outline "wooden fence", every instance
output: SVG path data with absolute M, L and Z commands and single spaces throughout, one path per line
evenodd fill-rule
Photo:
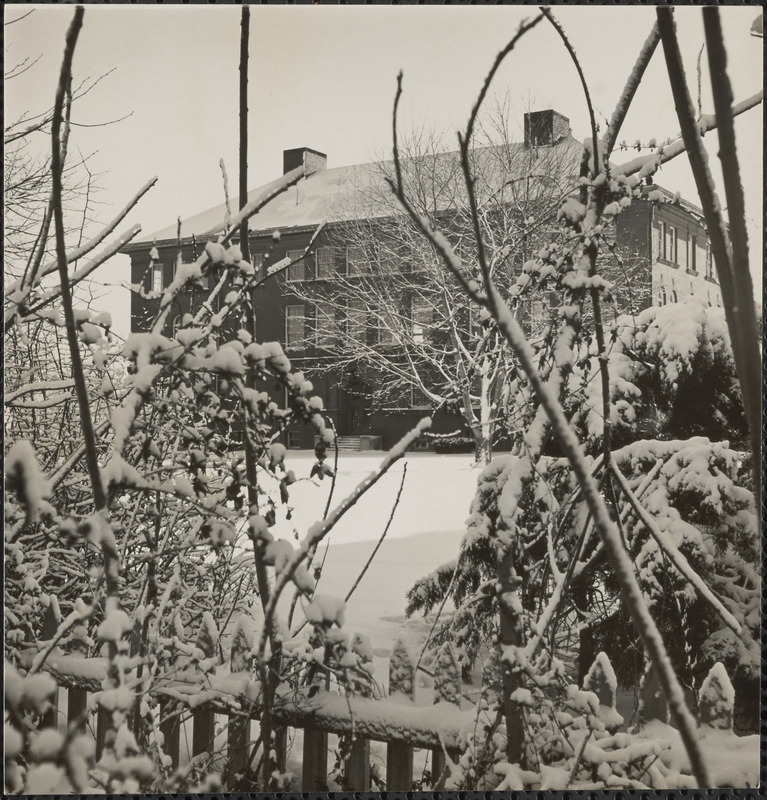
M 272 707 L 272 723 L 276 732 L 277 768 L 285 772 L 288 728 L 303 730 L 301 791 L 321 791 L 328 788 L 328 734 L 348 737 L 351 742 L 344 766 L 344 790 L 365 791 L 371 788 L 370 743 L 374 741 L 386 743 L 386 790 L 409 791 L 414 783 L 414 750 L 430 750 L 432 787 L 443 788 L 447 775 L 448 759 L 454 761 L 460 754 L 459 746 L 465 732 L 477 726 L 487 702 L 492 703 L 500 689 L 501 670 L 497 654 L 487 660 L 483 673 L 482 704 L 462 702 L 460 671 L 450 645 L 443 645 L 433 663 L 434 701 L 432 706 L 417 705 L 415 700 L 416 668 L 406 646 L 398 641 L 389 661 L 389 694 L 385 699 L 343 695 L 318 685 L 300 687 L 279 685 Z M 134 657 L 128 677 L 128 687 L 147 692 L 159 702 L 164 751 L 175 768 L 181 761 L 181 730 L 191 721 L 191 757 L 215 753 L 216 715 L 227 717 L 226 771 L 229 775 L 245 770 L 251 755 L 250 722 L 259 719 L 262 709 L 261 686 L 251 667 L 252 638 L 234 636 L 227 673 L 202 668 L 200 656 L 214 662 L 214 644 L 201 632 L 195 648 L 183 647 L 187 655 L 177 659 L 172 671 L 163 672 L 161 679 L 142 684 L 140 659 Z M 91 725 L 95 732 L 97 758 L 101 756 L 110 719 L 99 701 L 108 666 L 107 658 L 87 658 L 53 649 L 42 666 L 69 693 L 65 713 L 68 724 Z M 642 682 L 640 722 L 668 718 L 667 707 L 651 670 Z M 603 678 L 587 678 L 585 688 L 596 693 L 601 707 L 614 711 L 615 693 Z M 55 725 L 61 711 L 57 707 L 46 715 L 45 724 Z M 22 662 L 28 668 L 39 654 L 27 651 Z M 601 677 L 605 675 L 606 657 L 601 653 L 597 660 Z
M 288 728 L 303 730 L 301 787 L 305 791 L 320 791 L 328 785 L 328 734 L 350 737 L 352 743 L 344 766 L 345 790 L 362 791 L 371 789 L 370 742 L 375 741 L 386 743 L 386 788 L 410 789 L 413 782 L 413 754 L 416 749 L 431 750 L 431 773 L 441 785 L 445 781 L 447 757 L 456 757 L 460 732 L 476 718 L 476 708 L 460 709 L 460 670 L 449 644 L 442 647 L 434 663 L 434 703 L 430 707 L 415 704 L 416 666 L 405 644 L 398 641 L 390 660 L 388 697 L 381 699 L 360 695 L 346 696 L 319 686 L 279 686 L 271 708 L 272 722 L 277 733 L 277 768 L 285 770 Z M 227 718 L 226 770 L 230 775 L 242 771 L 248 764 L 251 746 L 250 723 L 259 719 L 262 709 L 262 688 L 251 667 L 252 638 L 234 635 L 227 673 L 202 670 L 197 657 L 182 656 L 157 680 L 147 683 L 149 694 L 159 700 L 163 749 L 175 768 L 181 761 L 181 731 L 191 721 L 191 757 L 215 752 L 216 716 Z M 42 666 L 68 693 L 65 709 L 54 708 L 47 713 L 43 725 L 54 725 L 64 714 L 68 723 L 91 727 L 95 735 L 97 760 L 104 749 L 110 714 L 100 704 L 102 685 L 107 677 L 108 658 L 88 657 L 52 650 Z M 127 685 L 142 692 L 141 660 L 134 655 Z M 213 644 L 202 630 L 196 642 L 197 654 L 215 660 Z M 29 669 L 38 653 L 27 650 L 21 664 Z

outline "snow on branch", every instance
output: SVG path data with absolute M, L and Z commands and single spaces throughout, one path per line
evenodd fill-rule
M 110 258 L 116 254 L 141 231 L 141 226 L 137 224 L 105 248 L 101 253 L 71 275 L 69 279 L 70 288 L 76 285 L 86 278 Z M 60 284 L 44 292 L 42 301 L 29 310 L 28 314 L 35 314 L 60 296 L 62 292 L 62 288 Z
M 724 623 L 738 636 L 742 634 L 741 626 L 691 566 L 684 555 L 675 545 L 668 534 L 660 528 L 650 514 L 640 503 L 632 491 L 628 481 L 615 463 L 611 460 L 610 465 L 627 500 L 651 535 L 666 554 L 674 566 L 685 579 L 689 581 L 699 596 L 711 605 L 720 616 Z
M 313 524 L 309 529 L 299 548 L 284 565 L 278 574 L 269 603 L 265 612 L 265 621 L 260 637 L 258 652 L 259 663 L 263 660 L 267 641 L 279 598 L 286 585 L 292 580 L 298 569 L 318 543 L 324 539 L 340 520 L 372 486 L 376 484 L 391 467 L 404 456 L 410 447 L 431 425 L 431 418 L 424 418 L 393 447 L 388 452 L 376 471 L 371 473 L 334 509 L 322 520 Z
M 661 148 L 657 152 L 635 158 L 612 169 L 613 176 L 623 175 L 627 177 L 641 172 L 643 177 L 653 175 L 664 164 L 687 151 L 687 145 L 681 136 L 673 142 Z M 732 115 L 735 117 L 761 104 L 763 100 L 763 90 L 732 106 Z M 718 122 L 715 115 L 703 115 L 697 122 L 696 126 L 702 139 L 708 133 L 718 128 Z
M 301 180 L 305 174 L 305 167 L 302 165 L 286 173 L 272 186 L 261 193 L 241 209 L 231 220 L 231 229 L 216 243 L 220 249 L 212 251 L 208 246 L 197 260 L 192 264 L 177 269 L 175 278 L 165 290 L 156 316 L 152 327 L 153 331 L 158 332 L 162 330 L 167 316 L 176 295 L 188 281 L 196 278 L 202 273 L 202 269 L 217 258 L 218 253 L 223 260 L 225 251 L 223 247 L 238 231 L 241 224 L 245 222 L 273 199 L 286 191 Z
M 660 41 L 660 33 L 656 22 L 644 44 L 611 117 L 604 139 L 605 158 L 609 158 L 615 144 L 626 115 L 648 65 Z
M 74 387 L 74 380 L 70 379 L 64 379 L 62 380 L 56 380 L 38 381 L 26 384 L 16 390 L 6 394 L 4 400 L 6 404 L 11 403 L 20 397 L 26 394 L 39 392 L 61 390 L 69 389 Z

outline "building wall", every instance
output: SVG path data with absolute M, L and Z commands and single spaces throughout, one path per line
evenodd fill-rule
M 695 298 L 708 305 L 721 305 L 721 292 L 711 258 L 707 232 L 703 220 L 676 204 L 664 202 L 648 204 L 652 211 L 651 245 L 652 263 L 652 286 L 653 306 Z
M 615 236 L 633 270 L 629 276 L 613 276 L 618 302 L 625 307 L 631 292 L 641 292 L 642 301 L 636 308 L 683 300 L 691 295 L 713 305 L 722 303 L 717 279 L 712 277 L 705 228 L 699 216 L 674 203 L 639 199 L 622 212 L 616 221 Z M 322 397 L 328 415 L 341 435 L 371 434 L 381 436 L 384 448 L 391 447 L 430 410 L 425 408 L 408 407 L 371 412 L 366 406 L 363 383 L 355 383 L 337 369 L 316 370 L 318 359 L 323 356 L 311 343 L 293 348 L 286 343 L 286 306 L 301 303 L 291 292 L 291 276 L 283 272 L 255 288 L 253 298 L 256 317 L 256 337 L 259 342 L 276 341 L 281 343 L 295 370 L 301 370 L 314 385 L 314 393 Z M 312 239 L 313 228 L 283 231 L 276 239 L 271 233 L 253 234 L 250 240 L 251 261 L 261 267 L 263 275 L 290 252 L 303 251 Z M 172 307 L 165 333 L 170 334 L 185 312 L 196 312 L 208 293 L 206 289 L 184 291 Z M 149 252 L 152 244 L 131 247 L 131 279 L 134 284 L 141 283 L 148 292 L 152 287 Z M 132 296 L 132 328 L 144 331 L 156 311 L 160 300 L 143 298 L 134 292 Z M 163 288 L 172 281 L 177 252 L 175 241 L 156 245 L 163 268 Z M 283 437 L 286 444 L 308 448 L 313 447 L 314 433 L 311 427 L 295 423 Z M 464 428 L 461 417 L 442 412 L 435 416 L 432 431 L 446 434 Z M 184 262 L 192 261 L 204 248 L 205 242 L 186 243 L 181 247 Z M 284 389 L 275 381 L 266 381 L 263 387 L 280 403 L 285 403 Z M 316 260 L 313 254 L 305 258 L 304 275 L 309 281 L 316 277 Z M 337 270 L 345 271 L 345 254 L 338 241 L 331 241 L 337 248 Z M 233 320 L 229 329 L 222 332 L 224 339 L 234 335 L 243 321 Z M 324 353 L 324 357 L 332 362 L 333 354 Z M 226 293 L 225 289 L 219 296 L 219 303 Z

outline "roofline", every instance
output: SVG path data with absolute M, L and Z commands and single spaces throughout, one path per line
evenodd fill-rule
M 643 185 L 643 199 L 648 199 L 646 195 L 654 191 L 659 191 L 669 199 L 678 203 L 683 209 L 705 221 L 705 215 L 702 209 L 680 195 L 677 197 L 678 193 L 672 192 L 659 184 Z
M 120 253 L 128 254 L 156 247 L 176 246 L 179 241 L 176 237 L 153 241 L 145 240 L 138 242 L 130 242 L 121 248 Z M 271 238 L 274 231 L 297 233 L 314 233 L 319 226 L 315 225 L 302 225 L 300 226 L 285 226 L 273 229 L 257 230 L 249 230 L 249 240 L 256 238 Z M 197 234 L 182 237 L 180 241 L 181 245 L 191 245 L 196 241 L 198 245 L 202 242 L 216 241 L 217 236 L 209 233 Z M 324 227 L 345 222 L 341 221 L 326 223 Z
M 696 216 L 705 223 L 705 216 L 703 210 L 681 197 L 677 201 L 677 195 L 659 184 L 653 184 L 643 187 L 642 200 L 650 202 L 646 195 L 653 191 L 659 191 L 668 199 L 678 202 L 682 209 Z M 263 238 L 271 238 L 275 230 L 291 234 L 312 233 L 318 229 L 319 225 L 302 225 L 298 226 L 285 226 L 277 228 L 249 230 L 249 240 Z M 154 247 L 160 247 L 177 246 L 179 240 L 175 237 L 160 240 L 129 242 L 120 250 L 121 253 L 129 255 Z M 183 236 L 180 241 L 182 246 L 201 242 L 216 241 L 218 236 L 211 233 L 204 233 L 198 235 Z M 324 228 L 341 226 L 353 220 L 342 220 L 329 221 L 324 224 Z M 385 215 L 374 219 L 383 220 L 391 217 Z
M 306 175 L 307 180 L 316 174 L 347 170 L 354 170 L 364 167 L 374 168 L 393 163 L 393 157 L 364 161 L 330 167 L 324 167 Z M 526 146 L 524 141 L 514 142 L 508 142 L 509 146 L 515 146 L 525 150 L 553 147 L 560 147 L 573 143 L 580 145 L 582 141 L 578 139 L 570 132 L 552 145 L 539 146 L 534 148 Z M 460 155 L 460 149 L 452 149 L 426 154 L 427 157 L 437 158 Z M 130 252 L 130 247 L 141 246 L 148 244 L 154 245 L 156 241 L 143 238 L 140 242 L 122 248 L 120 252 Z M 472 148 L 473 151 L 480 152 L 505 146 L 488 144 Z M 259 191 L 270 184 L 276 182 L 279 176 L 271 181 L 248 190 L 248 194 Z M 326 154 L 308 147 L 299 147 L 292 150 L 305 150 L 327 158 Z M 157 240 L 157 244 L 168 241 L 177 242 L 175 237 L 169 239 Z M 211 211 L 224 205 L 220 204 L 209 209 L 203 209 L 200 213 Z M 402 156 L 403 163 L 412 160 L 416 157 L 408 156 Z M 212 236 L 209 231 L 199 236 Z M 280 230 L 293 230 L 293 228 L 284 227 Z M 269 234 L 275 228 L 268 228 Z

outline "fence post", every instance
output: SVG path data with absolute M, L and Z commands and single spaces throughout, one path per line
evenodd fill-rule
M 88 694 L 86 690 L 70 686 L 68 689 L 67 708 L 67 725 L 70 729 L 77 721 L 77 728 L 78 732 L 85 732 L 87 725 L 88 715 Z
M 101 706 L 99 701 L 96 714 L 96 761 L 100 760 L 104 749 L 106 738 L 106 733 L 110 726 L 111 722 L 111 712 Z
M 623 718 L 618 712 L 616 706 L 617 682 L 616 676 L 608 657 L 604 652 L 599 652 L 596 657 L 584 680 L 583 688 L 597 695 L 599 706 L 599 719 L 610 733 L 616 732 L 623 722 Z
M 163 750 L 171 759 L 171 763 L 174 768 L 178 767 L 180 759 L 180 735 L 181 719 L 182 713 L 177 713 L 169 719 L 164 718 L 175 711 L 183 712 L 174 700 L 166 699 L 160 700 L 160 729 L 164 739 Z
M 60 623 L 60 617 L 57 613 L 57 609 L 51 601 L 44 612 L 42 631 L 41 636 L 44 641 L 48 641 L 54 638 Z M 52 698 L 52 705 L 42 716 L 40 720 L 40 728 L 52 727 L 56 729 L 58 721 L 58 714 L 60 691 L 58 684 Z
M 395 697 L 406 698 L 411 701 L 415 701 L 415 663 L 409 650 L 403 639 L 399 638 L 396 643 L 389 660 L 389 697 Z M 413 770 L 413 750 L 407 743 L 396 741 L 391 741 L 387 745 L 386 791 L 407 791 L 411 789 Z
M 701 687 L 699 694 L 698 709 L 700 725 L 716 729 L 732 731 L 733 727 L 735 692 L 724 665 L 720 662 L 716 662 L 711 668 Z
M 193 727 L 192 734 L 192 757 L 200 754 L 213 752 L 215 733 L 215 714 L 211 711 L 196 708 L 192 712 Z M 215 655 L 217 642 L 219 635 L 212 616 L 207 610 L 203 615 L 195 646 L 201 650 L 207 660 Z
M 320 792 L 327 791 L 327 761 L 328 739 L 327 732 L 311 728 L 306 726 L 303 730 L 302 777 L 301 788 L 303 792 Z M 324 686 L 325 690 L 329 688 L 329 674 L 318 673 L 313 680 L 314 685 Z
M 86 732 L 90 715 L 88 707 L 88 690 L 70 686 L 68 690 L 67 707 L 67 725 L 69 729 L 79 719 L 77 727 L 79 732 Z M 68 654 L 87 657 L 89 648 L 85 640 L 87 633 L 87 628 L 81 621 L 73 626 L 68 650 Z
M 251 652 L 255 641 L 255 633 L 253 623 L 250 617 L 242 613 L 235 624 L 230 655 L 230 673 L 245 672 L 252 672 L 253 657 Z M 229 716 L 227 740 L 228 750 L 227 772 L 231 777 L 245 769 L 247 762 L 247 749 L 249 741 L 249 716 Z
M 328 737 L 326 732 L 310 728 L 304 728 L 302 778 L 301 788 L 303 792 L 322 792 L 327 790 L 327 741 Z
M 434 675 L 434 704 L 442 702 L 460 707 L 461 683 L 461 672 L 453 648 L 449 642 L 445 642 L 439 649 L 435 660 Z M 447 776 L 447 762 L 445 752 L 442 747 L 434 747 L 432 751 L 432 778 L 433 788 L 438 791 L 443 789 Z M 458 754 L 454 747 L 447 751 L 451 760 L 455 760 Z
M 370 744 L 369 740 L 357 737 L 352 741 L 349 754 L 345 762 L 345 783 L 344 788 L 348 791 L 368 791 L 370 787 Z
M 651 663 L 648 663 L 640 683 L 640 696 L 638 712 L 639 727 L 652 720 L 658 720 L 665 723 L 669 722 L 669 711 L 665 696 Z

